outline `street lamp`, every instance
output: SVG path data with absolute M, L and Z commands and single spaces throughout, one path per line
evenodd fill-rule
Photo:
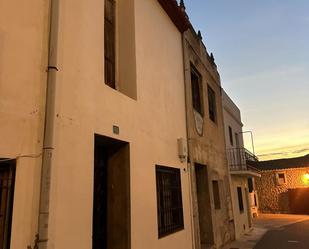
M 254 142 L 253 137 L 253 132 L 251 131 L 242 131 L 240 132 L 239 133 L 239 134 L 250 133 L 251 137 L 252 151 L 255 156 Z
M 303 177 L 303 181 L 305 185 L 309 185 L 309 172 L 308 172 L 304 174 Z

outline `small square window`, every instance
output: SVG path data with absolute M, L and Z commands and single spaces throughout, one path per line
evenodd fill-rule
M 286 176 L 284 172 L 278 172 L 280 173 L 276 173 L 276 179 L 277 185 L 281 185 L 286 183 Z
M 158 226 L 158 230 L 159 238 L 171 234 L 180 230 L 184 229 L 183 212 L 182 199 L 181 182 L 180 173 L 180 169 L 156 165 L 156 176 L 157 198 L 157 210 Z

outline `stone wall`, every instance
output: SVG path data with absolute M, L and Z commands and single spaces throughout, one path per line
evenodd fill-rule
M 309 166 L 304 168 L 298 168 L 278 170 L 274 170 L 262 171 L 261 178 L 256 179 L 256 184 L 259 195 L 259 208 L 262 213 L 291 213 L 290 209 L 288 193 L 288 189 L 302 188 L 309 187 L 309 183 L 304 180 L 304 175 L 309 172 Z M 285 183 L 279 185 L 276 175 L 276 174 L 280 173 L 285 173 Z
M 200 38 L 192 28 L 185 32 L 183 37 L 184 47 L 186 109 L 188 140 L 188 150 L 191 167 L 190 168 L 190 173 L 192 184 L 193 220 L 195 248 L 199 249 L 212 244 L 217 248 L 219 248 L 234 238 L 234 226 L 232 216 L 232 208 L 229 181 L 229 176 L 226 155 L 224 135 L 223 112 L 221 97 L 221 86 L 220 77 L 215 64 L 209 55 L 205 46 Z M 200 81 L 200 90 L 202 110 L 203 114 L 199 115 L 194 109 L 192 101 L 191 72 L 192 67 L 198 72 Z M 207 167 L 207 177 L 204 173 L 204 179 L 207 182 L 205 192 L 197 191 L 198 186 L 196 180 L 199 176 L 196 170 L 196 164 Z M 215 94 L 216 116 L 215 121 L 212 121 L 209 116 L 208 87 L 211 87 Z M 215 208 L 212 181 L 219 181 L 219 186 L 221 208 Z M 209 204 L 204 202 L 204 206 L 199 206 L 199 202 L 203 204 L 204 194 L 209 196 Z M 203 210 L 208 209 L 211 217 L 204 219 Z M 205 220 L 209 223 L 203 228 L 205 224 L 200 224 Z

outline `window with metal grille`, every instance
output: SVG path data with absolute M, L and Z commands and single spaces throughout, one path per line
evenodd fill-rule
M 181 184 L 180 173 L 180 169 L 156 165 L 156 177 L 157 199 L 157 207 L 158 229 L 158 234 L 159 238 L 170 234 L 178 231 L 184 229 L 183 212 L 182 199 Z
M 215 209 L 221 209 L 220 195 L 219 186 L 219 182 L 217 181 L 212 181 L 213 188 L 213 192 L 214 202 Z
M 113 0 L 105 0 L 104 33 L 104 56 L 105 78 L 105 84 L 115 89 L 115 39 L 116 35 L 115 34 L 116 30 L 115 21 L 115 1 Z
M 244 212 L 243 198 L 242 193 L 242 189 L 241 187 L 237 187 L 238 200 L 239 206 L 239 210 L 241 213 Z
M 200 75 L 197 71 L 197 70 L 192 67 L 194 66 L 191 66 L 191 83 L 192 99 L 193 109 L 203 116 L 203 110 L 201 94 L 201 79 Z
M 15 176 L 15 172 L 16 160 L 8 160 L 10 161 L 4 160 L 2 162 L 0 157 L 0 249 L 6 249 L 10 248 L 11 234 L 12 216 L 13 206 L 14 194 Z
M 209 118 L 214 122 L 216 122 L 216 99 L 214 90 L 208 85 L 208 100 L 209 114 Z

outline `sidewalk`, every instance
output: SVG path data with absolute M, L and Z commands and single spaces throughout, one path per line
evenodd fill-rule
M 223 247 L 222 249 L 252 249 L 268 230 L 279 229 L 282 227 L 307 220 L 309 220 L 309 216 L 301 215 L 274 214 L 260 214 L 258 218 L 254 219 L 254 224 L 253 229 L 249 232 L 245 234 L 240 238 Z

